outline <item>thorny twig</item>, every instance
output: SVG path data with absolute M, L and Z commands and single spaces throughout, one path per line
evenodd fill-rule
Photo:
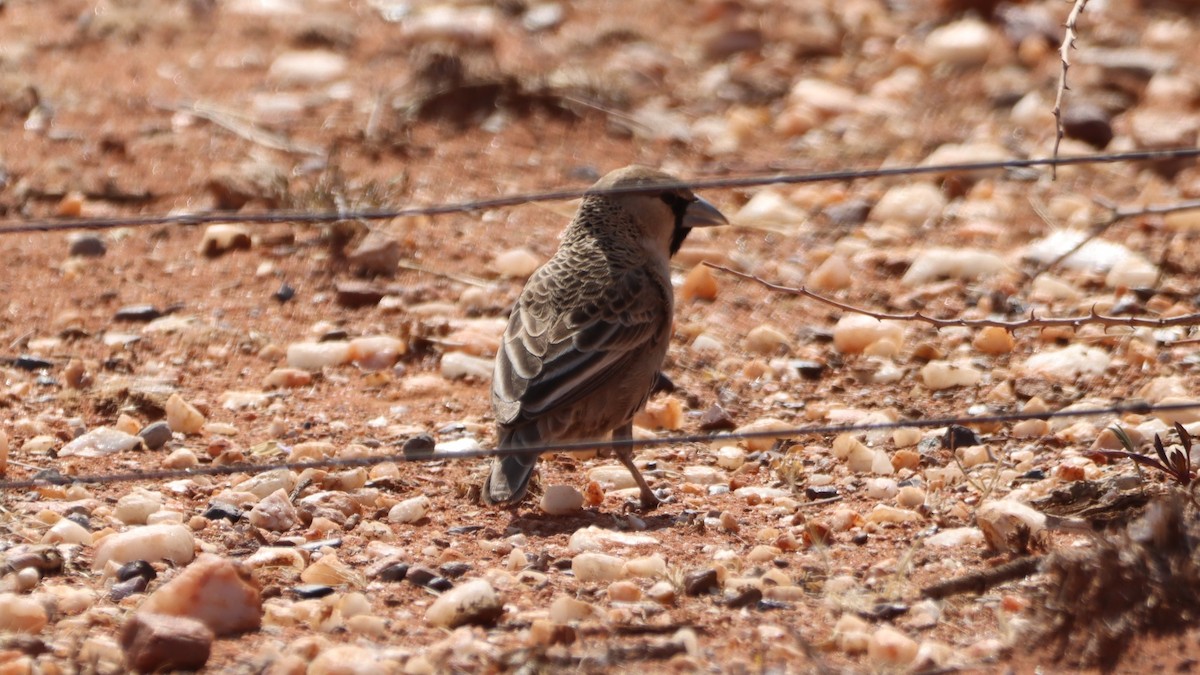
M 1200 312 L 1167 318 L 1121 317 L 1101 314 L 1093 309 L 1088 315 L 1061 317 L 1037 317 L 1032 310 L 1028 319 L 1009 321 L 993 319 L 945 319 L 928 316 L 918 311 L 907 314 L 896 314 L 877 312 L 843 303 L 811 291 L 803 287 L 791 287 L 775 284 L 754 275 L 737 271 L 705 260 L 704 265 L 736 276 L 756 282 L 772 290 L 809 298 L 844 311 L 866 315 L 880 320 L 917 321 L 940 328 L 953 327 L 979 328 L 984 327 L 998 327 L 1010 332 L 1019 329 L 1028 328 L 1067 327 L 1076 329 L 1086 324 L 1097 324 L 1109 327 L 1140 327 L 1159 328 L 1200 325 Z
M 1087 0 L 1075 0 L 1074 5 L 1065 22 L 1064 38 L 1060 47 L 1061 73 L 1053 112 L 1056 123 L 1056 137 L 1052 156 L 1057 159 L 1061 141 L 1064 136 L 1064 129 L 1062 119 L 1062 102 L 1065 93 L 1069 88 L 1067 81 L 1067 74 L 1070 66 L 1069 52 L 1074 46 L 1077 36 L 1077 24 L 1078 18 L 1087 3 Z M 1052 178 L 1057 179 L 1057 165 L 1052 165 Z

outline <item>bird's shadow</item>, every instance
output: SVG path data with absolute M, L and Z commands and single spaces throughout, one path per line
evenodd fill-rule
M 565 534 L 570 535 L 578 530 L 591 525 L 604 529 L 623 532 L 635 533 L 641 531 L 654 531 L 666 529 L 679 524 L 683 515 L 667 512 L 661 508 L 650 514 L 625 514 L 606 510 L 590 509 L 571 515 L 552 515 L 535 511 L 527 512 L 512 512 L 508 528 L 529 534 L 548 535 Z M 635 525 L 629 521 L 629 515 L 633 515 L 644 523 L 644 527 Z

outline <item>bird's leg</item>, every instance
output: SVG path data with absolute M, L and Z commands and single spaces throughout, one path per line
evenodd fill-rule
M 643 512 L 653 510 L 661 504 L 661 500 L 655 495 L 634 463 L 633 458 L 633 446 L 626 445 L 622 447 L 615 447 L 614 451 L 621 462 L 630 472 L 640 491 L 640 501 Z M 615 441 L 632 440 L 632 421 L 613 431 L 611 438 Z

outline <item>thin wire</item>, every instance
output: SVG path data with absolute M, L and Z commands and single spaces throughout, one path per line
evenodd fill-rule
M 717 443 L 753 439 L 877 431 L 919 427 L 934 428 L 956 425 L 988 424 L 1036 419 L 1091 417 L 1122 413 L 1145 414 L 1196 409 L 1200 407 L 1200 401 L 1157 405 L 1133 403 L 1109 407 L 1047 412 L 1026 412 L 975 416 L 930 418 L 866 424 L 815 426 L 709 435 L 698 434 L 662 437 L 650 439 L 623 439 L 513 448 L 397 453 L 367 457 L 318 459 L 308 461 L 255 464 L 246 463 L 167 470 L 135 471 L 119 473 L 66 476 L 57 474 L 31 479 L 0 481 L 0 491 L 31 488 L 50 485 L 89 484 L 103 484 L 262 472 L 283 469 L 298 471 L 323 468 L 354 468 L 372 466 L 389 462 L 413 462 L 456 461 L 493 457 L 537 455 L 547 452 L 564 452 L 635 447 L 652 447 L 690 443 Z
M 0 223 L 0 235 L 24 233 L 78 230 L 97 230 L 154 225 L 196 225 L 216 223 L 255 224 L 288 223 L 316 224 L 350 220 L 374 221 L 413 216 L 430 216 L 478 211 L 538 202 L 578 199 L 588 194 L 617 194 L 643 192 L 645 187 L 632 186 L 594 191 L 586 188 L 545 191 L 463 202 L 391 209 L 348 210 L 332 212 L 295 212 L 271 211 L 260 213 L 217 212 L 213 213 L 92 218 L 13 220 Z M 660 185 L 655 189 L 734 189 L 776 184 L 797 184 L 926 174 L 968 172 L 1082 164 L 1165 160 L 1200 157 L 1200 147 L 1165 150 L 967 163 L 847 170 L 801 174 L 782 174 L 727 178 L 705 178 Z

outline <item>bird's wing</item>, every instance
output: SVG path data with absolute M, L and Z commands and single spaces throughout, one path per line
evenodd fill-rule
M 550 274 L 531 280 L 513 312 L 497 362 L 492 392 L 498 421 L 509 424 L 521 417 L 529 418 L 578 401 L 614 378 L 623 377 L 669 321 L 670 291 L 643 269 L 633 269 L 603 283 L 593 282 L 572 289 L 556 288 L 555 281 L 563 277 Z M 570 302 L 564 302 L 563 290 L 571 290 Z M 566 305 L 569 309 L 555 310 Z

